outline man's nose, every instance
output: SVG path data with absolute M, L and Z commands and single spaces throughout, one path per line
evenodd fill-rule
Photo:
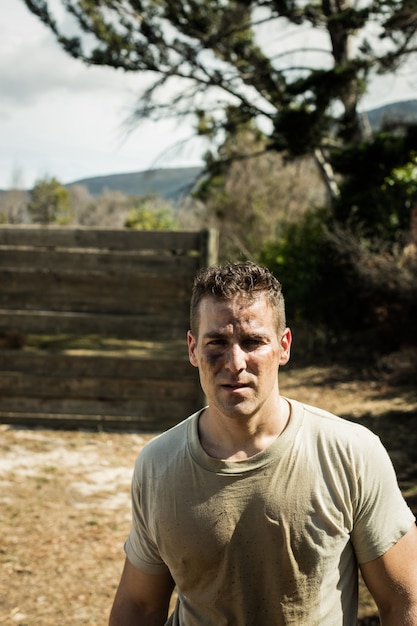
M 230 371 L 235 373 L 240 371 L 246 368 L 246 354 L 239 344 L 234 344 L 228 347 L 226 356 L 225 367 Z

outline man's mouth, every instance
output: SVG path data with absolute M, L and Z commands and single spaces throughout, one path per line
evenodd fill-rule
M 226 389 L 231 390 L 237 390 L 241 389 L 246 388 L 249 386 L 248 383 L 233 382 L 231 383 L 223 383 L 221 386 Z

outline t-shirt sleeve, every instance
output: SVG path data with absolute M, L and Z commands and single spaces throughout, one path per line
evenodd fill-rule
M 167 572 L 168 568 L 161 557 L 151 531 L 151 524 L 149 518 L 149 504 L 146 503 L 147 499 L 146 489 L 143 488 L 142 466 L 143 466 L 140 455 L 136 462 L 131 487 L 132 513 L 132 523 L 130 532 L 124 546 L 125 554 L 132 565 L 144 573 L 155 574 L 162 574 Z
M 362 563 L 370 561 L 382 555 L 407 533 L 415 521 L 415 517 L 407 505 L 400 491 L 395 472 L 388 454 L 379 439 L 375 437 L 373 446 L 363 455 L 359 475 L 357 497 L 355 503 L 354 522 L 351 537 L 358 562 Z

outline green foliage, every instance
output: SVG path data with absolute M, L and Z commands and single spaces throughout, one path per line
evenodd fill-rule
M 278 241 L 265 245 L 260 254 L 260 262 L 269 267 L 282 283 L 286 303 L 289 325 L 307 326 L 315 332 L 324 329 L 330 343 L 336 335 L 341 337 L 346 333 L 357 329 L 361 324 L 360 291 L 355 284 L 355 274 L 347 255 L 336 248 L 332 243 L 328 233 L 331 226 L 331 216 L 327 210 L 319 209 L 305 213 L 299 221 L 283 225 L 281 235 Z
M 297 328 L 297 334 L 316 358 L 318 350 L 324 351 L 342 349 L 355 358 L 368 358 L 375 353 L 384 353 L 417 344 L 416 324 L 417 302 L 416 293 L 417 265 L 415 256 L 408 256 L 400 245 L 360 237 L 358 233 L 336 224 L 330 214 L 320 210 L 306 214 L 301 221 L 285 225 L 278 241 L 264 246 L 260 255 L 260 261 L 269 267 L 282 283 L 287 305 L 288 324 Z
M 409 153 L 409 160 L 402 166 L 394 168 L 393 169 L 389 176 L 386 177 L 382 186 L 382 191 L 389 193 L 400 194 L 405 197 L 405 204 L 410 207 L 415 205 L 417 202 L 417 154 L 414 150 Z
M 320 274 L 323 261 L 323 250 L 325 243 L 325 223 L 328 215 L 322 210 L 318 210 L 305 213 L 303 217 L 297 222 L 292 222 L 282 225 L 281 235 L 277 241 L 266 244 L 260 253 L 259 261 L 269 267 L 282 283 L 287 305 L 287 311 L 292 323 L 298 323 L 303 319 L 317 320 L 321 315 L 320 304 L 317 300 L 318 293 L 322 291 L 322 278 Z
M 66 188 L 55 178 L 45 178 L 37 182 L 31 191 L 28 209 L 34 223 L 46 225 L 55 223 L 62 225 L 70 223 L 72 217 L 71 212 L 70 194 Z
M 172 208 L 167 205 L 158 208 L 158 202 L 156 198 L 149 196 L 138 200 L 138 205 L 130 210 L 124 224 L 125 227 L 138 230 L 174 230 L 178 225 L 172 213 Z
M 410 126 L 405 133 L 396 133 L 380 132 L 373 140 L 335 151 L 333 155 L 333 161 L 335 168 L 343 178 L 340 186 L 341 192 L 340 198 L 333 203 L 334 217 L 338 223 L 359 229 L 364 237 L 377 238 L 387 242 L 395 241 L 400 233 L 408 230 L 410 225 L 410 202 L 417 197 L 415 184 L 412 179 L 413 171 L 412 161 L 404 166 L 417 139 L 417 126 Z
M 275 119 L 274 133 L 271 138 L 271 147 L 279 151 L 283 151 L 287 150 L 293 156 L 300 156 L 312 152 L 319 141 L 323 131 L 328 122 L 328 118 L 311 107 L 303 107 L 288 109 Z
M 403 167 L 395 168 L 394 169 L 390 177 L 387 177 L 386 181 L 387 185 L 393 185 L 397 184 L 405 187 L 407 195 L 412 195 L 416 193 L 417 189 L 417 153 L 413 150 L 410 155 L 410 160 Z

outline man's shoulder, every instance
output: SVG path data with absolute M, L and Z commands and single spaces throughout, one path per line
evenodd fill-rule
M 170 457 L 174 454 L 181 454 L 181 452 L 188 444 L 190 433 L 194 423 L 198 418 L 199 412 L 193 414 L 169 429 L 151 439 L 144 447 L 138 458 L 139 463 L 150 462 L 153 460 L 160 462 L 165 458 Z
M 351 420 L 346 417 L 337 415 L 329 411 L 322 408 L 298 401 L 290 400 L 293 410 L 302 415 L 303 428 L 310 428 L 317 431 L 322 436 L 336 437 L 337 439 L 344 438 L 367 441 L 379 439 L 376 435 L 366 427 L 359 423 Z

